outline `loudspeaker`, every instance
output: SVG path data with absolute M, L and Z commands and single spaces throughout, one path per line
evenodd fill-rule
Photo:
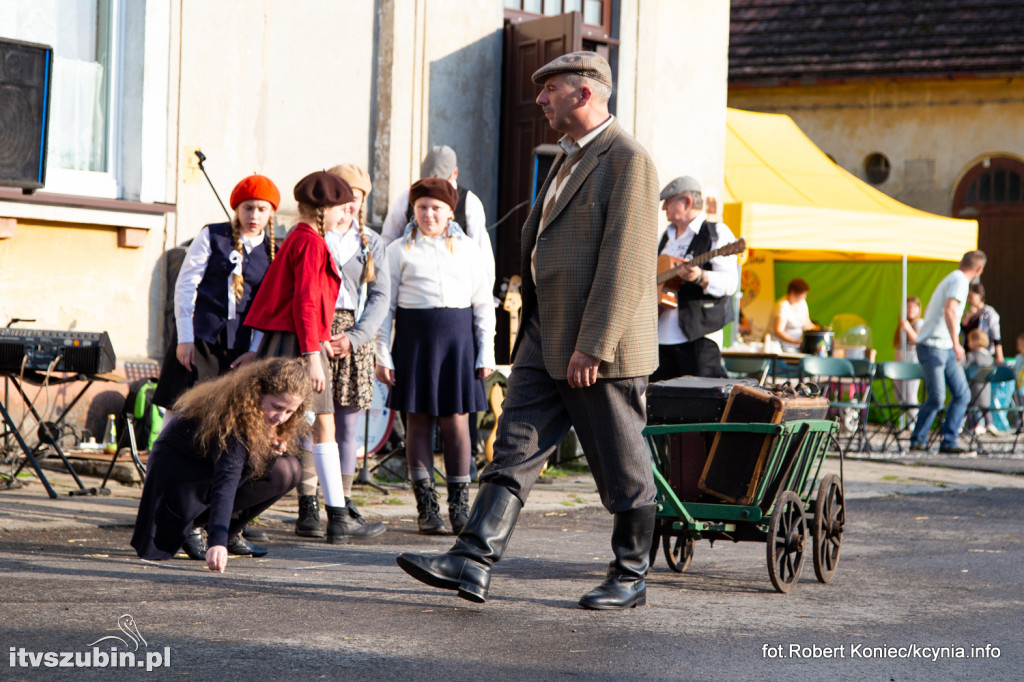
M 48 46 L 4 39 L 0 39 L 0 185 L 20 187 L 27 193 L 44 186 L 53 56 L 53 49 Z

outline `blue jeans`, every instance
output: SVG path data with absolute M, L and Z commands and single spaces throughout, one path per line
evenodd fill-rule
M 911 439 L 912 445 L 924 445 L 927 441 L 927 436 L 936 415 L 944 401 L 947 385 L 952 396 L 941 430 L 941 447 L 946 448 L 956 447 L 958 434 L 964 420 L 970 397 L 970 389 L 964 370 L 958 363 L 953 349 L 941 349 L 919 344 L 917 348 L 918 359 L 923 369 L 923 378 L 927 394 L 926 400 L 921 405 Z

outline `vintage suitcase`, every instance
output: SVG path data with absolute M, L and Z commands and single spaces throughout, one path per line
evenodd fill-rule
M 757 381 L 750 379 L 725 379 L 694 377 L 687 376 L 650 384 L 647 391 L 648 424 L 719 423 L 733 387 L 739 384 L 755 386 Z M 668 469 L 667 477 L 674 492 L 681 501 L 698 501 L 702 495 L 697 485 L 706 462 L 710 434 L 698 433 L 670 434 L 667 438 Z
M 650 424 L 717 423 L 721 417 L 735 385 L 756 386 L 757 382 L 753 379 L 722 379 L 686 376 L 649 384 L 647 391 L 647 417 Z
M 698 484 L 699 490 L 720 499 L 734 504 L 751 505 L 757 487 L 761 480 L 774 439 L 773 434 L 729 433 L 716 433 Z M 764 388 L 737 385 L 732 390 L 721 421 L 725 423 L 760 423 L 777 424 L 799 419 L 826 419 L 830 402 L 822 396 L 808 397 L 792 393 L 776 392 Z

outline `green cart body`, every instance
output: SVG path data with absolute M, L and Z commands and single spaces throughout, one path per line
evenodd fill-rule
M 652 565 L 661 544 L 670 569 L 683 572 L 692 560 L 695 541 L 702 539 L 765 543 L 769 575 L 776 590 L 787 594 L 799 578 L 805 553 L 805 537 L 810 533 L 815 574 L 820 582 L 829 583 L 836 570 L 845 522 L 845 504 L 842 474 L 842 451 L 836 440 L 838 423 L 827 420 L 810 419 L 789 421 L 779 424 L 751 423 L 707 423 L 647 426 L 644 434 L 652 454 L 658 499 L 658 519 L 651 554 Z M 770 439 L 766 459 L 748 504 L 682 501 L 666 477 L 671 463 L 664 447 L 667 436 L 690 433 L 708 435 L 718 433 L 762 434 Z M 826 454 L 833 443 L 839 452 L 840 474 L 821 475 Z

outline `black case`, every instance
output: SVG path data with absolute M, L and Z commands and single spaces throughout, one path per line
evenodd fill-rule
M 757 381 L 753 379 L 724 379 L 686 376 L 648 384 L 647 393 L 647 415 L 649 424 L 719 423 L 734 385 L 757 386 Z

